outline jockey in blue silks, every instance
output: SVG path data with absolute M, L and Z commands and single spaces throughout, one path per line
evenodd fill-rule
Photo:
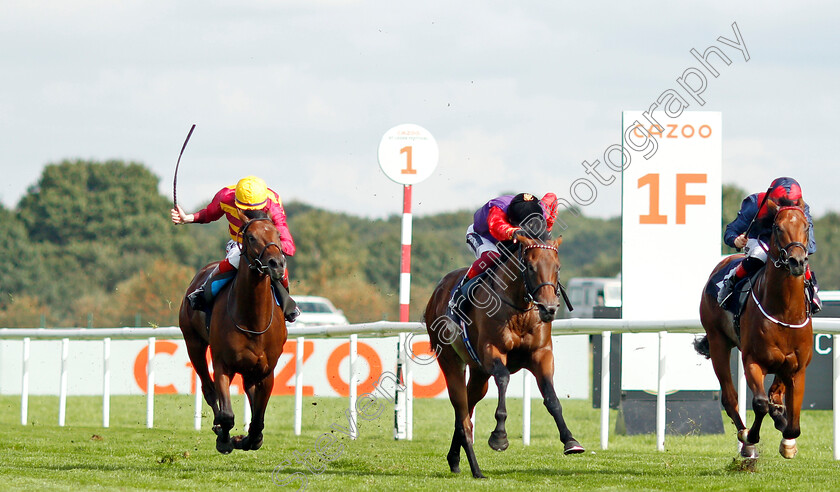
M 780 206 L 793 206 L 804 205 L 804 210 L 809 226 L 809 235 L 807 250 L 808 255 L 815 253 L 817 249 L 809 206 L 802 199 L 801 187 L 795 179 L 788 177 L 780 177 L 773 181 L 767 192 L 751 194 L 744 199 L 737 217 L 727 225 L 724 235 L 724 242 L 732 248 L 745 249 L 746 257 L 736 268 L 725 277 L 718 295 L 718 301 L 722 306 L 731 294 L 739 281 L 755 273 L 766 263 L 769 239 L 772 233 L 772 221 L 765 220 L 770 212 L 765 202 L 769 200 Z M 814 314 L 823 308 L 817 295 L 818 287 L 815 275 L 808 266 L 806 270 L 806 285 L 811 303 L 811 310 Z

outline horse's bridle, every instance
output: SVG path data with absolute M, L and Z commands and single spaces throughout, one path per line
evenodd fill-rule
M 270 221 L 273 219 L 267 218 L 256 218 L 248 221 L 241 229 L 239 235 L 243 238 L 239 244 L 242 254 L 251 269 L 264 276 L 270 276 L 269 267 L 261 261 L 266 250 L 272 245 L 277 247 L 280 251 L 282 256 L 282 248 L 274 242 L 270 242 L 264 246 L 259 255 L 253 259 L 249 257 L 245 237 L 247 230 L 252 223 L 259 221 Z M 244 333 L 254 335 L 261 335 L 267 332 L 273 323 L 274 310 L 272 305 L 270 318 L 266 326 L 263 330 L 249 330 L 240 326 L 234 318 L 231 306 L 231 294 L 234 289 L 232 288 L 228 290 L 227 303 L 227 313 L 236 328 Z M 235 277 L 234 282 L 237 282 Z
M 245 235 L 250 225 L 258 221 L 273 221 L 270 218 L 262 217 L 260 218 L 255 218 L 248 221 L 239 232 L 239 234 L 242 238 L 239 246 L 245 259 L 248 264 L 250 269 L 254 270 L 260 274 L 266 276 L 270 275 L 269 266 L 262 262 L 263 255 L 270 246 L 274 246 L 278 248 L 283 255 L 282 249 L 276 242 L 270 242 L 265 245 L 259 255 L 255 258 L 251 258 L 248 254 L 248 249 L 245 243 Z
M 524 252 L 530 249 L 538 248 L 551 250 L 557 252 L 557 248 L 544 243 L 538 243 L 523 247 L 521 241 L 518 253 L 518 263 L 522 268 L 522 273 L 523 281 L 526 293 L 523 299 L 526 303 L 526 307 L 521 307 L 510 301 L 498 292 L 495 293 L 501 301 L 508 306 L 522 312 L 526 312 L 540 306 L 547 309 L 545 305 L 535 299 L 535 295 L 539 289 L 545 286 L 554 286 L 556 296 L 563 292 L 559 283 L 554 284 L 549 282 L 542 283 L 532 288 L 526 270 L 525 272 Z M 495 276 L 490 276 L 491 282 L 495 283 Z
M 559 283 L 544 282 L 533 287 L 530 284 L 529 276 L 527 272 L 523 272 L 523 276 L 526 293 L 525 298 L 526 302 L 548 309 L 547 308 L 544 303 L 537 301 L 535 297 L 536 293 L 544 286 L 552 286 L 555 291 L 555 295 L 559 297 L 560 293 Z M 520 247 L 519 254 L 520 263 L 524 265 L 524 253 L 529 250 L 537 248 L 550 250 L 559 253 L 556 247 L 543 243 L 536 243 L 524 247 Z
M 801 248 L 808 256 L 808 249 L 806 245 L 800 242 L 793 241 L 784 246 L 783 247 L 780 241 L 778 232 L 782 230 L 774 220 L 772 237 L 773 235 L 776 245 L 779 249 L 779 258 L 774 258 L 768 249 L 767 253 L 769 258 L 777 269 L 783 267 L 790 268 L 790 248 L 797 247 Z M 795 210 L 801 213 L 807 222 L 807 218 L 804 212 L 801 208 L 794 206 L 786 206 L 778 209 L 776 217 L 778 217 L 778 213 L 784 210 Z M 810 230 L 810 224 L 807 229 Z

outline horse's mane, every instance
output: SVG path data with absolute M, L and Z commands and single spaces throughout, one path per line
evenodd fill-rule
M 538 240 L 547 241 L 551 239 L 551 234 L 547 229 L 547 225 L 545 219 L 541 217 L 532 217 L 520 224 L 521 231 L 529 238 Z
M 777 204 L 778 208 L 787 207 L 796 207 L 802 209 L 804 212 L 805 204 L 801 197 L 795 200 L 792 200 L 786 197 L 780 197 Z M 760 220 L 762 226 L 767 227 L 771 226 L 774 222 L 776 218 L 776 213 L 766 213 Z
M 261 218 L 259 219 L 270 218 L 268 214 L 265 210 L 256 209 L 254 210 L 243 210 L 244 215 L 251 220 Z

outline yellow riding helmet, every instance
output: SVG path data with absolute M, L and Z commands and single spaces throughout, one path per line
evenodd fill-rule
M 261 178 L 253 176 L 248 176 L 238 181 L 235 191 L 235 203 L 238 208 L 245 210 L 263 209 L 266 205 L 268 196 L 268 190 L 266 184 Z

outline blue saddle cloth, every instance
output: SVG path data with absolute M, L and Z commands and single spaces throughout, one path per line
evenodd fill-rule
M 722 307 L 735 316 L 739 316 L 742 311 L 751 284 L 750 279 L 754 279 L 763 269 L 763 267 L 751 276 L 740 280 L 735 286 L 733 292 L 726 301 Z M 739 258 L 730 262 L 726 267 L 715 273 L 707 284 L 706 289 L 711 296 L 716 299 L 721 288 L 725 277 L 739 266 L 743 262 L 745 258 Z
M 455 284 L 455 286 L 450 293 L 448 306 L 446 312 L 447 316 L 460 327 L 460 334 L 469 355 L 476 363 L 481 364 L 477 354 L 469 338 L 467 327 L 465 322 L 452 307 L 452 302 L 464 277 L 463 275 Z M 462 306 L 468 302 L 466 299 L 462 302 Z

